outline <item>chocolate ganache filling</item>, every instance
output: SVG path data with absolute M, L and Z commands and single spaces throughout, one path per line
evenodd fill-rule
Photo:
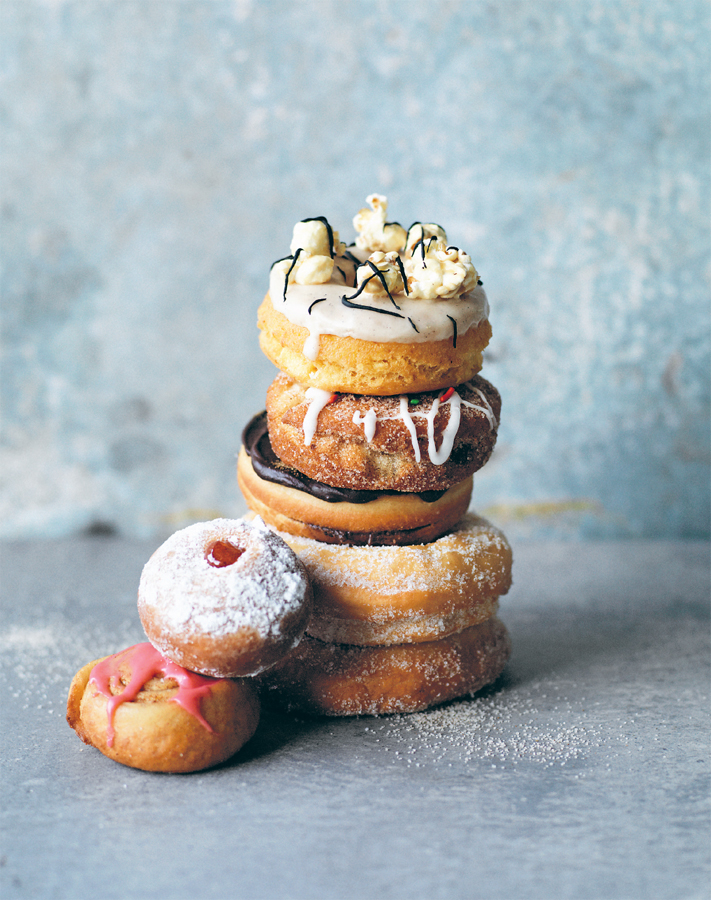
M 266 410 L 253 417 L 243 431 L 242 440 L 246 452 L 250 457 L 255 472 L 260 478 L 282 486 L 296 489 L 310 494 L 318 499 L 331 503 L 343 502 L 361 504 L 371 502 L 387 494 L 397 495 L 404 492 L 390 491 L 362 490 L 334 487 L 312 479 L 293 468 L 284 465 L 274 452 L 269 439 Z M 427 503 L 433 503 L 443 496 L 446 490 L 420 492 L 415 495 Z

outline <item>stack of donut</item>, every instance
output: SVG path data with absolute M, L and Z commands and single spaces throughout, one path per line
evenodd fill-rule
M 375 714 L 416 711 L 478 690 L 500 675 L 510 652 L 509 636 L 496 614 L 499 598 L 511 584 L 511 551 L 503 535 L 487 521 L 468 512 L 475 473 L 490 458 L 496 439 L 501 402 L 496 388 L 478 375 L 491 333 L 486 295 L 468 254 L 449 245 L 442 227 L 417 222 L 408 230 L 386 221 L 387 199 L 374 194 L 353 221 L 359 237 L 347 248 L 325 218 L 306 219 L 295 225 L 290 255 L 272 266 L 269 291 L 258 313 L 261 349 L 281 371 L 267 391 L 266 409 L 246 426 L 238 461 L 238 481 L 250 509 L 290 545 L 310 573 L 315 605 L 304 638 L 294 650 L 259 678 L 266 694 L 288 709 L 328 715 Z

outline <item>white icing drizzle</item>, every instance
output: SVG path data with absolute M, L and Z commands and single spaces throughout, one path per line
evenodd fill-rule
M 462 400 L 461 402 L 465 405 L 481 412 L 487 417 L 490 427 L 490 431 L 499 426 L 492 408 L 485 394 L 478 388 L 467 382 L 467 387 L 474 391 L 480 397 L 484 404 L 484 408 L 468 401 Z
M 304 344 L 302 350 L 303 355 L 308 359 L 314 362 L 318 357 L 320 346 L 320 332 L 316 329 L 309 329 L 309 335 Z
M 364 424 L 364 435 L 368 443 L 370 443 L 374 437 L 377 420 L 377 414 L 376 409 L 372 408 L 363 416 L 357 411 L 354 413 L 352 421 L 357 425 Z
M 305 396 L 310 402 L 303 423 L 304 439 L 304 443 L 307 447 L 311 444 L 317 427 L 318 417 L 321 411 L 330 401 L 333 395 L 332 392 L 313 387 L 309 387 L 305 392 Z
M 400 415 L 404 423 L 410 434 L 416 462 L 419 463 L 421 459 L 419 444 L 417 440 L 416 429 L 409 410 L 408 396 L 400 396 Z
M 421 462 L 421 453 L 413 416 L 423 417 L 427 420 L 428 456 L 432 465 L 442 465 L 447 462 L 451 454 L 461 421 L 461 409 L 462 405 L 483 413 L 487 417 L 491 431 L 497 426 L 497 421 L 487 397 L 480 389 L 467 382 L 467 387 L 481 397 L 484 407 L 463 399 L 455 390 L 444 402 L 438 396 L 433 399 L 430 409 L 426 412 L 417 407 L 411 409 L 407 394 L 399 397 L 399 416 L 410 435 L 414 455 L 417 463 Z M 332 398 L 333 394 L 327 391 L 311 387 L 304 392 L 309 404 L 303 423 L 304 439 L 305 445 L 310 445 L 317 430 L 319 414 Z M 352 422 L 356 425 L 363 425 L 365 437 L 369 444 L 375 435 L 378 419 L 376 408 L 371 408 L 364 415 L 357 411 L 353 415 Z M 440 447 L 436 446 L 434 424 L 439 410 L 445 406 L 450 406 L 448 422 L 444 430 Z M 381 421 L 391 418 L 391 416 L 382 416 Z
M 427 420 L 428 452 L 430 461 L 435 465 L 442 465 L 448 460 L 452 450 L 454 441 L 459 427 L 461 416 L 461 399 L 456 390 L 447 401 L 440 405 L 440 398 L 434 399 L 431 409 L 426 415 Z M 442 437 L 442 441 L 438 450 L 436 447 L 434 436 L 434 420 L 441 405 L 447 405 L 448 403 L 450 407 L 449 418 Z

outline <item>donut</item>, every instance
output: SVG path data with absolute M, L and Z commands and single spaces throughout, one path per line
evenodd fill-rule
M 253 418 L 243 432 L 243 446 L 238 454 L 237 471 L 238 483 L 249 508 L 276 530 L 329 543 L 360 545 L 366 544 L 381 545 L 427 543 L 434 540 L 455 526 L 467 511 L 472 493 L 474 479 L 470 476 L 447 490 L 419 493 L 351 490 L 336 488 L 314 481 L 296 470 L 283 465 L 271 450 L 265 413 Z
M 368 646 L 429 641 L 448 635 L 483 621 L 496 612 L 499 597 L 507 592 L 511 584 L 512 555 L 510 546 L 501 532 L 484 519 L 468 513 L 453 531 L 428 544 L 405 546 L 340 546 L 280 533 L 308 569 L 314 592 L 314 608 L 307 627 L 307 633 L 324 641 Z
M 153 772 L 184 773 L 208 768 L 229 759 L 252 737 L 258 725 L 260 704 L 253 682 L 210 678 L 186 670 L 160 654 L 150 643 L 141 643 L 114 655 L 86 664 L 75 676 L 71 684 L 67 705 L 67 721 L 85 743 L 93 746 L 106 756 L 125 765 Z
M 270 271 L 269 290 L 258 312 L 261 349 L 278 368 L 303 385 L 327 391 L 379 396 L 441 389 L 466 382 L 481 369 L 483 351 L 491 337 L 488 302 L 480 278 L 467 253 L 447 243 L 447 235 L 440 225 L 415 222 L 407 232 L 399 223 L 387 221 L 387 197 L 375 194 L 366 198 L 370 208 L 361 209 L 352 220 L 358 235 L 353 246 L 346 246 L 324 216 L 302 220 L 294 227 L 289 256 L 276 261 Z
M 151 643 L 163 654 L 184 668 L 215 677 L 242 677 L 256 674 L 273 664 L 297 643 L 302 634 L 311 610 L 312 591 L 304 566 L 286 544 L 259 519 L 251 523 L 241 520 L 217 519 L 210 522 L 197 523 L 173 534 L 151 557 L 143 569 L 138 589 L 138 612 L 145 631 Z
M 331 393 L 304 387 L 282 374 L 273 381 L 267 392 L 266 404 L 269 438 L 276 456 L 286 465 L 296 469 L 313 479 L 333 486 L 359 489 L 421 492 L 447 489 L 471 475 L 485 464 L 494 449 L 502 401 L 495 387 L 479 376 L 444 392 L 423 392 L 384 397 Z
M 442 389 L 467 381 L 481 369 L 483 352 L 492 335 L 485 296 L 477 296 L 470 303 L 403 300 L 401 308 L 405 321 L 396 337 L 384 337 L 383 316 L 360 311 L 363 321 L 360 328 L 352 327 L 353 311 L 344 312 L 340 300 L 344 287 L 341 283 L 335 292 L 323 290 L 334 285 L 295 285 L 284 302 L 267 293 L 258 311 L 261 350 L 277 367 L 299 383 L 324 390 L 381 396 Z M 327 302 L 311 305 L 328 293 Z M 419 322 L 418 332 L 414 332 L 411 322 Z M 385 301 L 380 301 L 379 308 L 388 311 Z M 420 335 L 442 335 L 420 340 Z M 429 325 L 430 319 L 439 324 L 439 328 Z M 314 345 L 318 356 L 311 358 Z
M 258 679 L 262 698 L 290 711 L 329 716 L 374 715 L 417 712 L 453 699 L 472 694 L 495 681 L 502 671 L 510 654 L 510 639 L 506 628 L 497 617 L 492 618 L 443 639 L 422 643 L 372 647 L 360 647 L 329 643 L 308 637 L 285 660 Z

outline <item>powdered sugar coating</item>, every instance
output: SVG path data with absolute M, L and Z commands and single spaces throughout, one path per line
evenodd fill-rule
M 305 617 L 302 613 L 309 605 L 311 593 L 304 567 L 286 543 L 258 518 L 252 521 L 221 519 L 195 524 L 173 534 L 153 555 L 143 569 L 138 592 L 139 615 L 150 640 L 161 652 L 184 666 L 181 649 L 205 638 L 212 643 L 229 640 L 242 633 L 251 641 L 284 645 L 284 653 L 297 643 L 301 636 Z M 234 545 L 243 551 L 238 559 L 230 565 L 216 566 L 207 561 L 211 546 L 218 541 Z M 254 674 L 267 666 L 258 663 L 250 672 L 235 671 L 228 674 Z M 199 666 L 187 666 L 209 674 L 214 671 L 209 665 Z
M 502 581 L 508 581 L 510 570 L 510 549 L 504 534 L 484 519 L 470 513 L 449 533 L 428 544 L 396 546 L 375 546 L 325 545 L 312 539 L 283 535 L 305 564 L 314 581 L 336 587 L 369 588 L 375 576 L 387 572 L 388 578 L 378 578 L 378 591 L 386 596 L 417 592 L 430 593 L 436 590 L 444 593 L 470 591 L 475 586 L 484 593 L 500 588 Z M 481 565 L 483 557 L 501 562 L 493 568 Z

